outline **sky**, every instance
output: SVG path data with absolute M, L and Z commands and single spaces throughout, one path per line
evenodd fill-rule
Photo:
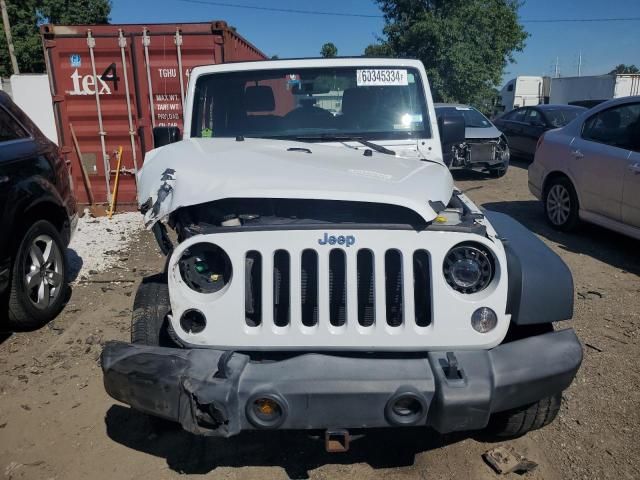
M 640 0 L 526 0 L 520 10 L 520 17 L 529 35 L 525 49 L 515 55 L 516 63 L 507 65 L 503 77 L 504 82 L 518 75 L 553 75 L 557 57 L 561 76 L 577 76 L 578 60 L 582 53 L 582 75 L 604 74 L 620 63 L 640 65 L 640 21 L 549 23 L 528 23 L 527 20 L 554 19 L 625 18 L 640 17 Z M 378 17 L 346 17 L 262 11 L 227 6 L 204 4 L 212 0 L 112 0 L 111 23 L 159 23 L 204 22 L 212 20 L 223 20 L 236 27 L 239 33 L 268 55 L 277 55 L 281 58 L 318 56 L 321 46 L 328 41 L 337 45 L 339 55 L 361 55 L 367 45 L 375 42 L 382 32 L 384 21 Z M 259 6 L 284 9 L 311 10 L 376 16 L 382 14 L 373 0 L 324 0 L 320 1 L 280 0 L 220 0 L 221 3 Z

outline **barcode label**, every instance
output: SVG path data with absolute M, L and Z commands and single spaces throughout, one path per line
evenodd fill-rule
M 357 70 L 357 86 L 407 86 L 408 84 L 407 69 L 364 69 L 362 70 Z

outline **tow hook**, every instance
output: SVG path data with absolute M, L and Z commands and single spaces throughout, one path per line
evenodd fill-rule
M 345 429 L 336 429 L 332 430 L 325 430 L 325 448 L 328 453 L 337 453 L 346 452 L 349 450 L 350 442 L 350 436 L 349 432 Z

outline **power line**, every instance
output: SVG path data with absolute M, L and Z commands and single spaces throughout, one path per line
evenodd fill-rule
M 579 22 L 610 22 L 633 21 L 640 21 L 640 17 L 628 17 L 626 18 L 601 18 L 579 19 L 532 19 L 528 20 L 524 19 L 520 20 L 520 22 L 525 23 L 556 23 Z
M 384 18 L 384 15 L 374 14 L 365 14 L 342 12 L 336 12 L 285 8 L 267 7 L 237 3 L 222 2 L 205 0 L 178 0 L 185 3 L 219 6 L 233 8 L 267 11 L 281 13 L 286 13 L 310 15 L 335 16 L 346 17 L 375 18 Z M 567 23 L 572 22 L 576 23 L 583 22 L 601 23 L 606 22 L 615 22 L 640 21 L 640 17 L 629 17 L 623 18 L 591 18 L 581 19 L 575 18 L 553 19 L 521 19 L 520 23 Z
M 266 7 L 242 4 L 235 4 L 223 2 L 200 0 L 179 0 L 188 3 L 221 6 L 235 8 L 268 11 L 282 13 L 288 13 L 314 15 L 335 16 L 353 17 L 374 18 L 383 18 L 382 15 L 363 14 L 351 13 L 345 13 L 321 11 L 304 10 L 284 8 Z

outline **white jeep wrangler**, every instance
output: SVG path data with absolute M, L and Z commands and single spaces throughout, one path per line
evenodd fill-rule
M 345 448 L 349 429 L 391 426 L 429 426 L 441 432 L 490 428 L 499 436 L 516 436 L 551 423 L 560 406 L 560 393 L 570 385 L 582 360 L 582 348 L 572 329 L 554 331 L 551 323 L 573 317 L 573 281 L 567 266 L 529 231 L 505 215 L 478 210 L 454 185 L 440 145 L 456 145 L 465 138 L 461 116 L 437 118 L 424 68 L 418 60 L 345 58 L 250 62 L 197 67 L 190 74 L 183 139 L 150 151 L 138 179 L 140 209 L 167 257 L 165 273 L 144 279 L 135 298 L 131 343 L 109 342 L 101 355 L 107 393 L 143 412 L 180 423 L 189 432 L 227 437 L 249 429 L 325 429 L 329 449 Z M 177 140 L 176 129 L 162 128 L 155 130 L 157 144 Z M 177 232 L 175 246 L 165 226 Z

